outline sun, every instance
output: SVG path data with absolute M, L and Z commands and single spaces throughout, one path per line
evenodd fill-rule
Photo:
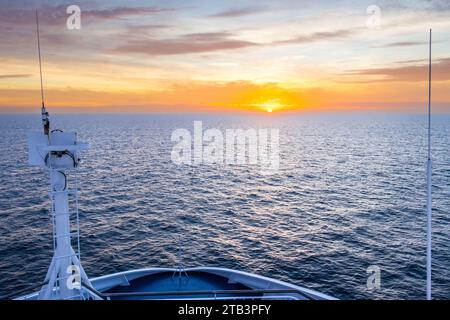
M 266 88 L 263 90 L 249 92 L 241 97 L 239 101 L 236 105 L 242 108 L 258 112 L 271 113 L 275 113 L 282 112 L 294 108 L 297 104 L 294 97 L 280 90 L 274 91 L 268 90 L 271 88 Z
M 281 103 L 281 99 L 277 98 L 273 98 L 275 99 L 268 99 L 262 102 L 257 104 L 257 107 L 267 112 L 267 113 L 271 113 L 277 110 L 282 109 L 284 105 Z

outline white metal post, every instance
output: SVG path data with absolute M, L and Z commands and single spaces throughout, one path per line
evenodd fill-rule
M 430 28 L 429 41 L 429 67 L 428 106 L 428 147 L 427 170 L 427 269 L 427 301 L 432 299 L 431 277 L 432 269 L 432 204 L 432 170 L 431 147 L 431 51 L 432 35 L 432 31 Z
M 72 256 L 70 229 L 70 218 L 68 198 L 68 194 L 64 187 L 67 181 L 65 175 L 61 172 L 57 170 L 51 170 L 51 180 L 55 213 L 55 224 L 56 246 L 55 259 L 59 260 L 59 269 L 58 271 L 60 280 L 59 287 L 61 298 L 62 299 L 73 296 L 73 289 L 70 289 L 67 285 L 67 278 L 71 269 L 69 268 L 72 264 L 71 254 Z

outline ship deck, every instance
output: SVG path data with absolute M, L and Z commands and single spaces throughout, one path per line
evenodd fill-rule
M 260 300 L 334 300 L 335 298 L 313 290 L 263 276 L 242 271 L 215 267 L 197 267 L 184 269 L 168 268 L 150 268 L 125 271 L 90 279 L 90 284 L 82 283 L 82 287 L 79 293 L 79 299 L 124 300 Z M 21 300 L 38 300 L 39 292 L 17 298 Z M 59 299 L 59 291 L 55 290 L 50 299 Z

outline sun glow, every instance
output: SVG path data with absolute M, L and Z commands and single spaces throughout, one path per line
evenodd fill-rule
M 271 113 L 274 111 L 279 110 L 284 108 L 284 105 L 279 98 L 274 98 L 276 99 L 270 99 L 256 105 L 259 108 L 269 113 Z
M 282 86 L 278 84 L 269 83 L 262 85 L 249 85 L 245 89 L 240 91 L 237 97 L 235 105 L 241 108 L 254 111 L 272 113 L 285 111 L 300 107 L 304 104 L 303 99 L 298 91 L 282 87 Z

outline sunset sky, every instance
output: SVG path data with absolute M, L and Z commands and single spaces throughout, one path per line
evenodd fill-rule
M 369 110 L 415 112 L 424 111 L 427 94 L 428 29 L 433 27 L 433 90 L 434 107 L 437 112 L 450 112 L 450 0 L 330 1 L 291 0 L 287 1 L 210 1 L 10 1 L 0 0 L 0 112 L 23 112 L 33 110 L 40 105 L 39 76 L 34 10 L 39 9 L 46 104 L 52 111 L 115 112 L 191 112 L 214 111 L 344 111 Z M 66 7 L 72 3 L 81 7 L 81 30 L 68 30 L 66 26 Z M 377 5 L 381 10 L 380 25 L 366 24 L 372 15 L 366 12 L 369 5 Z

